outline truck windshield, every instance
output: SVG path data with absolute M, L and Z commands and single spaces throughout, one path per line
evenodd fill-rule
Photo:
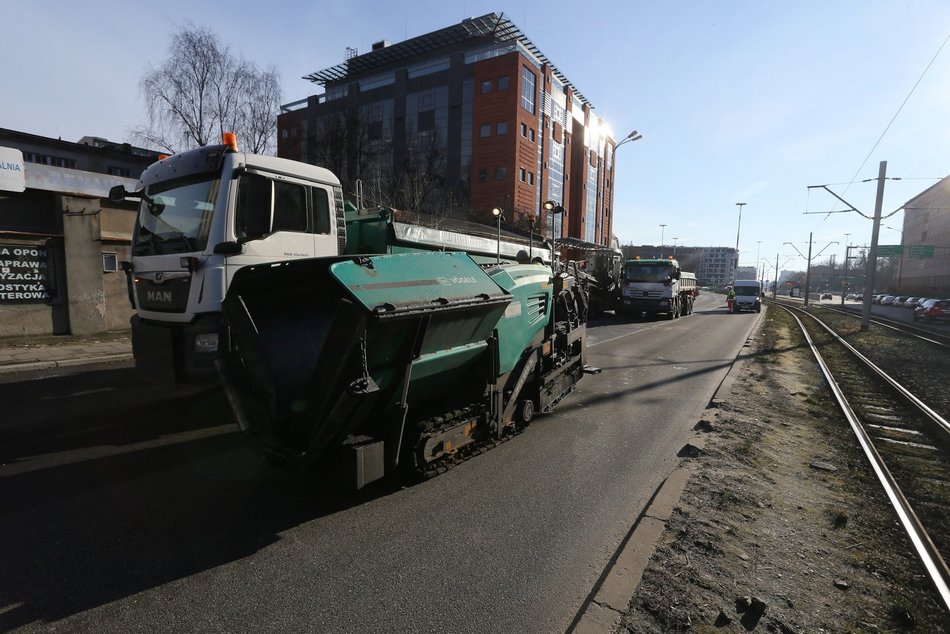
M 202 251 L 206 246 L 220 181 L 216 174 L 203 174 L 150 185 L 143 191 L 134 235 L 134 255 L 148 255 Z
M 759 288 L 756 286 L 735 286 L 734 291 L 737 296 L 757 296 L 759 293 Z
M 669 266 L 650 264 L 643 264 L 629 263 L 625 265 L 625 273 L 624 278 L 626 282 L 665 282 L 669 279 L 673 269 Z

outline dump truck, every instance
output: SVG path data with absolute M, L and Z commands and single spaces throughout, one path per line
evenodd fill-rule
M 637 259 L 625 261 L 622 295 L 622 312 L 628 316 L 639 316 L 644 313 L 651 317 L 663 312 L 670 320 L 692 313 L 695 299 L 698 295 L 695 273 L 682 271 L 677 260 L 671 258 Z
M 248 266 L 236 272 L 223 303 L 223 315 L 234 345 L 218 361 L 221 381 L 240 427 L 257 439 L 265 456 L 278 463 L 314 468 L 356 489 L 403 468 L 424 477 L 438 474 L 463 459 L 513 435 L 539 412 L 547 412 L 573 389 L 585 372 L 584 353 L 588 305 L 586 294 L 573 277 L 540 264 L 505 263 L 480 266 L 469 254 L 454 252 L 410 252 L 398 254 L 314 258 Z
M 429 227 L 399 220 L 391 209 L 347 207 L 338 178 L 329 170 L 291 160 L 240 152 L 233 134 L 226 134 L 223 144 L 205 146 L 165 157 L 145 169 L 132 193 L 117 185 L 109 193 L 113 202 L 137 197 L 139 205 L 133 236 L 131 261 L 120 263 L 127 276 L 129 298 L 135 313 L 131 319 L 133 355 L 138 372 L 155 382 L 183 384 L 217 382 L 216 359 L 230 348 L 229 333 L 222 316 L 221 304 L 236 273 L 244 267 L 288 260 L 354 254 L 378 254 L 420 251 L 463 251 L 482 264 L 516 260 L 520 251 L 531 250 L 533 256 L 549 264 L 553 250 L 510 235 L 500 236 L 490 227 L 457 221 L 453 228 Z

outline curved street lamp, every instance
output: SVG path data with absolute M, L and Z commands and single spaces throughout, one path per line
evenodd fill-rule
M 562 205 L 554 201 L 549 200 L 543 203 L 543 209 L 547 211 L 551 217 L 551 236 L 550 234 L 552 252 L 551 253 L 552 263 L 551 261 L 552 276 L 556 274 L 555 259 L 555 215 L 559 213 L 565 213 L 565 210 Z
M 626 143 L 642 139 L 644 135 L 639 134 L 637 130 L 634 130 L 629 134 L 617 144 L 614 147 L 614 153 L 620 147 Z
M 500 252 L 501 230 L 501 222 L 503 213 L 502 209 L 498 207 L 494 207 L 492 210 L 492 214 L 496 217 L 497 221 L 497 248 L 496 263 L 500 264 Z

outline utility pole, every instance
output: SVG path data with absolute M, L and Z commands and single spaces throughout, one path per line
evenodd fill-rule
M 743 202 L 738 202 L 734 203 L 739 207 L 737 230 L 737 234 L 735 253 L 735 267 L 734 272 L 737 271 L 739 259 L 739 240 L 741 225 L 741 219 L 742 207 L 747 204 Z
M 777 292 L 777 285 L 779 274 L 779 269 L 778 271 L 779 263 L 779 255 L 777 252 L 776 256 L 776 260 L 773 289 L 773 301 L 776 300 Z
M 852 234 L 845 232 L 846 244 L 846 256 L 843 265 L 844 272 L 841 296 L 841 305 L 843 306 L 845 301 L 845 297 L 849 288 L 848 283 L 848 272 L 850 252 L 850 247 L 849 236 Z
M 865 288 L 863 294 L 863 306 L 860 330 L 865 331 L 869 329 L 872 296 L 875 284 L 876 262 L 879 232 L 880 227 L 887 162 L 882 160 L 880 163 L 871 242 L 868 257 Z
M 813 231 L 809 233 L 809 246 L 807 260 L 805 285 L 804 302 L 804 307 L 809 307 L 810 272 L 810 265 L 812 254 Z

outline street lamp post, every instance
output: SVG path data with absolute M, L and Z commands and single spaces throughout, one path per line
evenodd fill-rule
M 674 243 L 673 246 L 673 257 L 675 260 L 676 256 L 676 248 L 677 244 L 676 244 L 679 238 L 677 237 L 672 238 L 672 239 Z
M 565 212 L 563 206 L 556 202 L 550 200 L 543 203 L 543 209 L 547 211 L 551 217 L 551 233 L 550 237 L 551 243 L 551 260 L 552 276 L 556 275 L 555 258 L 555 216 L 556 214 Z
M 501 229 L 502 209 L 498 207 L 492 208 L 492 214 L 496 217 L 497 221 L 497 250 L 496 263 L 500 264 L 500 251 L 501 233 Z
M 633 141 L 639 140 L 643 138 L 642 134 L 638 134 L 637 130 L 633 130 L 633 131 L 617 144 L 614 147 L 614 153 L 620 147 L 626 143 Z
M 533 259 L 533 229 L 536 218 L 536 214 L 532 212 L 528 214 L 529 224 L 529 261 Z
M 660 224 L 661 232 L 660 256 L 661 259 L 663 257 L 664 239 L 664 235 L 666 224 Z
M 762 240 L 757 240 L 754 242 L 758 245 L 755 250 L 755 261 L 760 263 L 759 260 L 759 256 L 762 251 Z M 763 276 L 764 278 L 765 276 L 764 272 L 759 278 L 759 281 L 761 284 Z
M 737 230 L 736 246 L 735 250 L 736 252 L 735 267 L 736 271 L 738 267 L 739 255 L 739 240 L 741 225 L 741 217 L 742 207 L 747 204 L 743 202 L 734 203 L 739 207 Z

